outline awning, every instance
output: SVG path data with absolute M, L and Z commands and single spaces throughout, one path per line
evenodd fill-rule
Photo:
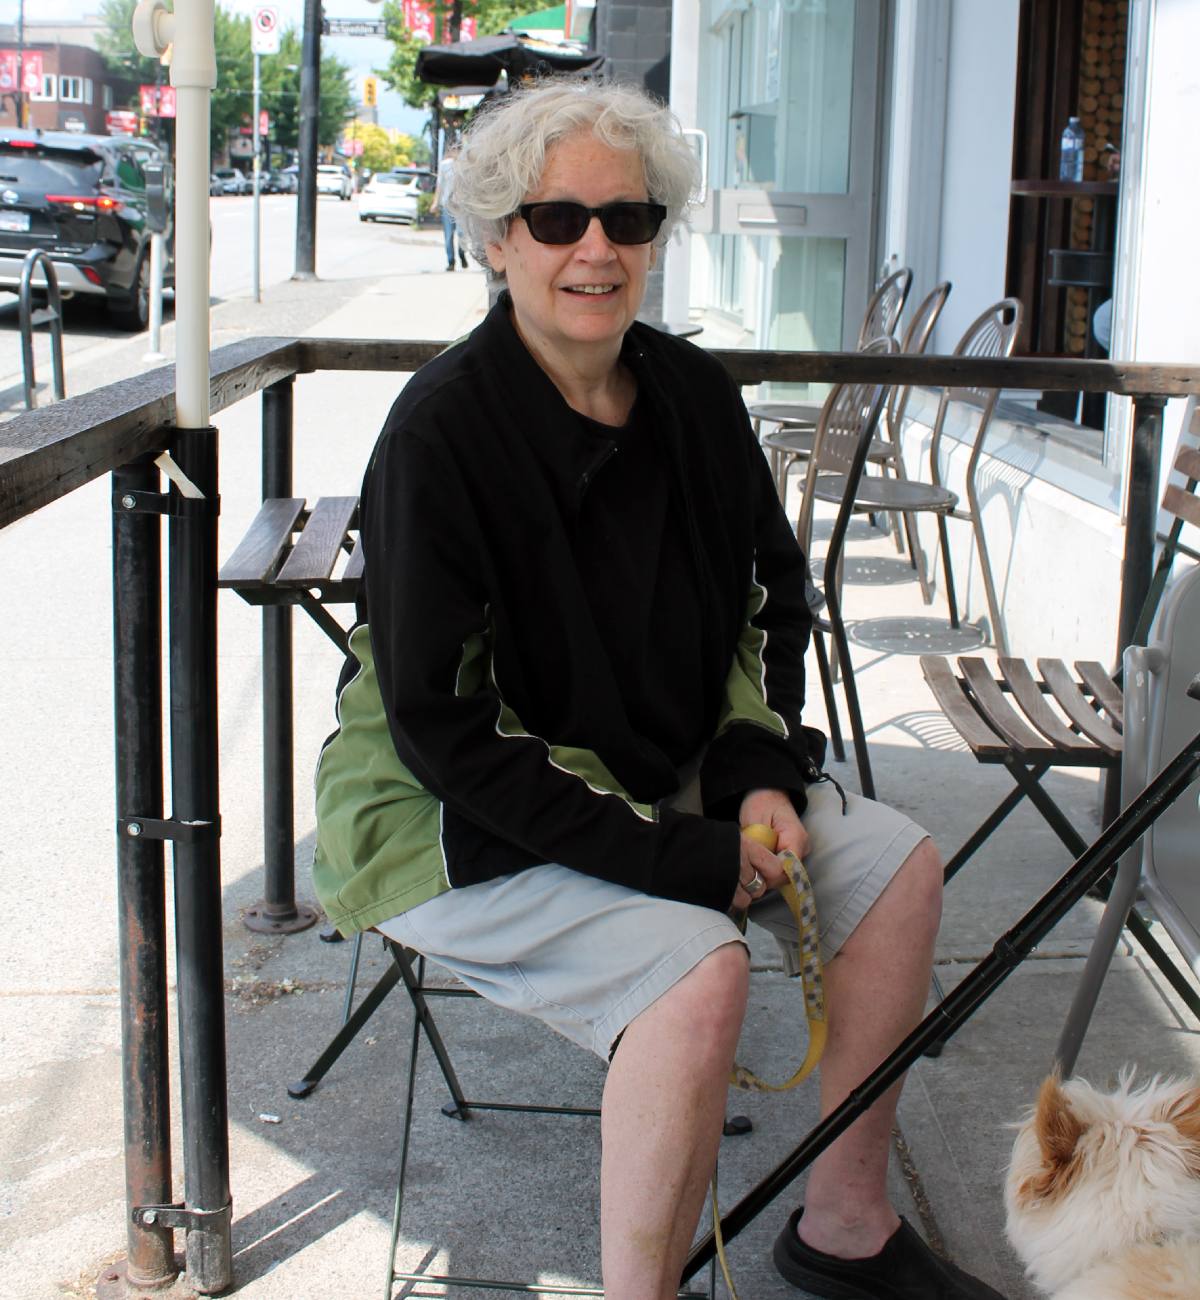
M 601 62 L 603 55 L 519 36 L 513 32 L 454 44 L 426 45 L 418 53 L 414 70 L 415 78 L 429 84 L 453 87 L 467 84 L 493 86 L 503 70 L 512 83 L 526 76 L 551 72 L 584 71 Z

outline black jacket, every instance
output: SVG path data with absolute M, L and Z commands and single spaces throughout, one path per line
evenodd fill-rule
M 697 347 L 636 323 L 626 335 L 622 358 L 638 380 L 639 428 L 651 436 L 669 500 L 662 574 L 651 599 L 629 592 L 628 570 L 606 572 L 596 522 L 630 517 L 627 498 L 617 498 L 616 443 L 590 433 L 522 344 L 503 298 L 474 332 L 414 375 L 391 410 L 366 473 L 360 502 L 366 575 L 340 701 L 340 726 L 318 769 L 317 889 L 334 920 L 352 930 L 440 892 L 550 860 L 654 894 L 725 909 L 733 896 L 739 864 L 737 806 L 749 788 L 785 788 L 803 811 L 805 783 L 819 774 L 824 738 L 800 724 L 810 617 L 804 597 L 806 568 L 736 388 L 720 365 Z M 650 735 L 630 720 L 629 662 L 654 660 L 663 623 L 689 628 L 679 705 L 667 698 Z M 700 750 L 704 818 L 659 806 L 678 789 L 680 765 Z

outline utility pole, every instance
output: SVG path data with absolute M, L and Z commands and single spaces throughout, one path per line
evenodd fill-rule
M 18 11 L 17 44 L 17 78 L 15 102 L 16 110 L 17 126 L 23 128 L 26 124 L 23 57 L 24 53 L 24 0 L 20 0 Z
M 300 89 L 298 184 L 295 267 L 292 279 L 302 280 L 315 279 L 316 193 L 316 176 L 320 98 L 320 39 L 322 12 L 320 0 L 305 0 L 304 8 Z

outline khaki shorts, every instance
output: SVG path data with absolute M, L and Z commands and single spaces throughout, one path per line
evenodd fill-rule
M 746 942 L 729 916 L 704 907 L 659 898 L 549 863 L 465 888 L 453 889 L 377 926 L 385 935 L 442 965 L 469 987 L 499 1005 L 534 1017 L 606 1059 L 626 1026 L 718 946 Z M 895 809 L 847 792 L 845 815 L 840 793 L 829 783 L 810 786 L 803 822 L 811 843 L 805 863 L 814 889 L 823 958 L 829 961 L 838 951 L 926 832 Z M 783 900 L 775 893 L 752 905 L 748 916 L 779 939 L 790 974 L 789 953 L 795 950 L 795 924 Z

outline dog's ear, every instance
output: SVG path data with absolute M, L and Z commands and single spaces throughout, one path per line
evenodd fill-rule
M 1190 1087 L 1183 1090 L 1165 1105 L 1163 1119 L 1174 1126 L 1188 1149 L 1188 1163 L 1193 1173 L 1200 1177 L 1200 1087 Z
M 1034 1116 L 1034 1130 L 1043 1162 L 1043 1169 L 1037 1180 L 1036 1193 L 1040 1198 L 1052 1194 L 1067 1176 L 1084 1126 L 1071 1108 L 1069 1100 L 1056 1075 L 1050 1075 L 1040 1088 Z

